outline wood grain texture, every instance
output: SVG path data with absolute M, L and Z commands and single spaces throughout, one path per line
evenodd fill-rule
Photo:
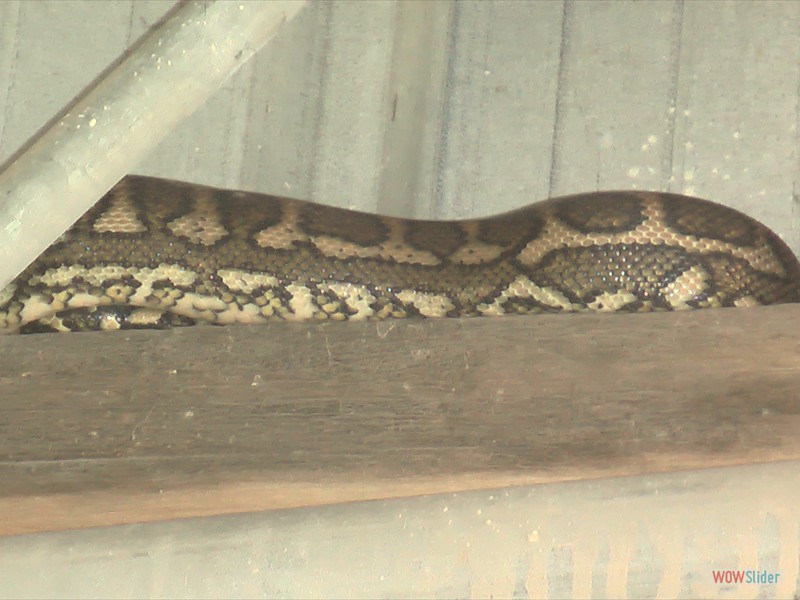
M 202 327 L 165 331 L 0 337 L 3 365 L 0 382 L 0 533 L 5 534 L 531 483 L 800 458 L 800 344 L 797 339 L 800 305 L 629 315 L 568 315 L 366 323 L 274 324 L 258 327 Z

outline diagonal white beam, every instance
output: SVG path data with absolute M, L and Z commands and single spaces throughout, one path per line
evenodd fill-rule
M 181 4 L 161 26 L 147 35 L 135 49 L 95 85 L 75 101 L 69 109 L 14 159 L 0 175 L 0 290 L 15 277 L 108 190 L 126 174 L 184 118 L 195 111 L 225 80 L 264 45 L 305 6 L 306 2 L 274 0 L 270 2 L 248 2 L 206 1 Z

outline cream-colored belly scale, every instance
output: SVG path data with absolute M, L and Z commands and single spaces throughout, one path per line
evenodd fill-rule
M 433 222 L 388 218 L 263 195 L 228 191 L 133 175 L 123 180 L 18 278 L 0 292 L 0 333 L 165 327 L 194 324 L 258 323 L 281 318 L 288 321 L 480 316 L 549 312 L 674 310 L 726 306 L 747 306 L 800 301 L 800 264 L 785 244 L 766 227 L 737 211 L 699 199 L 670 194 L 643 192 L 603 192 L 553 199 L 496 217 L 455 222 Z

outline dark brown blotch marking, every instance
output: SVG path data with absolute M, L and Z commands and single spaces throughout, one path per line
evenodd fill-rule
M 110 191 L 107 196 L 122 196 L 129 200 L 136 212 L 137 218 L 150 230 L 137 235 L 149 236 L 152 231 L 159 231 L 172 235 L 171 231 L 166 227 L 170 222 L 189 213 L 193 209 L 195 192 L 192 186 L 184 184 L 165 185 L 151 178 L 133 176 L 127 177 Z
M 600 192 L 587 195 L 566 197 L 558 199 L 549 204 L 553 207 L 557 217 L 569 226 L 584 234 L 599 233 L 623 233 L 634 229 L 645 220 L 642 203 L 636 194 L 621 192 Z
M 438 258 L 443 260 L 452 254 L 462 246 L 466 239 L 466 235 L 460 223 L 449 221 L 410 221 L 405 232 L 405 241 L 411 246 L 416 249 L 432 253 Z
M 226 230 L 236 239 L 250 239 L 259 232 L 279 224 L 284 218 L 286 200 L 272 196 L 264 195 L 248 195 L 234 198 L 226 197 L 225 191 L 219 191 L 215 196 L 218 208 L 218 213 Z
M 676 194 L 662 194 L 662 201 L 666 224 L 680 233 L 701 238 L 711 238 L 741 246 L 753 246 L 756 242 L 760 231 L 767 230 L 764 226 L 746 215 L 732 208 L 701 199 L 688 197 Z
M 546 222 L 542 211 L 535 205 L 499 216 L 479 221 L 478 239 L 482 242 L 515 251 L 541 235 Z
M 376 246 L 385 241 L 389 233 L 389 228 L 384 218 L 360 212 L 321 206 L 311 204 L 307 204 L 302 207 L 299 220 L 299 224 L 303 231 L 312 236 L 328 236 L 341 239 L 363 247 Z
M 690 268 L 695 261 L 683 248 L 664 246 L 655 251 L 651 245 L 635 244 L 606 244 L 574 248 L 563 248 L 547 253 L 532 270 L 528 277 L 540 287 L 552 287 L 559 290 L 573 302 L 590 303 L 600 294 L 627 291 L 642 299 L 660 300 L 663 288 Z
M 753 269 L 748 262 L 730 255 L 721 253 L 713 253 L 699 257 L 704 267 L 709 274 L 715 292 L 719 297 L 724 306 L 735 306 L 734 301 L 743 296 L 752 295 L 761 304 L 794 303 L 800 301 L 800 287 L 796 278 L 788 277 L 781 277 Z

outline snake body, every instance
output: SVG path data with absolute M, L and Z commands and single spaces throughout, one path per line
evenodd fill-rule
M 27 269 L 0 293 L 0 333 L 166 327 L 199 323 L 253 323 L 274 320 L 379 319 L 405 317 L 449 317 L 578 311 L 633 312 L 800 302 L 800 263 L 788 247 L 769 229 L 738 211 L 706 201 L 674 194 L 646 192 L 600 192 L 553 199 L 498 216 L 461 221 L 425 221 L 390 218 L 258 194 L 229 191 L 147 177 L 127 176 Z

